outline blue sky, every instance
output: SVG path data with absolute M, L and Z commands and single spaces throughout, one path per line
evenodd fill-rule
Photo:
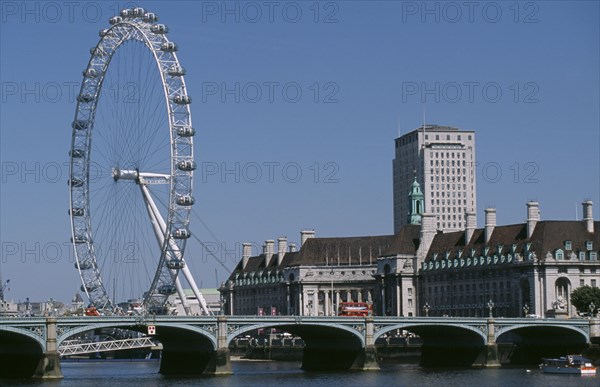
M 526 200 L 539 200 L 542 219 L 574 219 L 583 199 L 595 201 L 594 217 L 600 220 L 600 40 L 598 2 L 474 2 L 470 10 L 461 2 L 342 1 L 304 2 L 255 2 L 174 2 L 141 2 L 170 27 L 169 38 L 180 46 L 179 58 L 188 73 L 186 80 L 192 103 L 193 122 L 198 132 L 194 149 L 199 167 L 195 180 L 196 211 L 206 226 L 193 217 L 192 232 L 214 248 L 226 267 L 233 268 L 240 254 L 232 252 L 245 240 L 259 245 L 265 240 L 287 235 L 290 242 L 299 242 L 299 229 L 314 228 L 318 237 L 392 234 L 392 165 L 394 137 L 422 125 L 424 109 L 427 122 L 477 131 L 478 223 L 486 206 L 497 207 L 499 225 L 524 221 Z M 2 1 L 0 19 L 0 73 L 2 90 L 0 120 L 2 176 L 0 207 L 3 279 L 11 278 L 10 299 L 70 299 L 79 286 L 69 245 L 67 164 L 76 94 L 90 51 L 115 10 L 131 4 L 120 2 L 16 2 Z M 203 287 L 213 287 L 228 276 L 227 270 L 197 244 L 190 243 L 186 258 Z

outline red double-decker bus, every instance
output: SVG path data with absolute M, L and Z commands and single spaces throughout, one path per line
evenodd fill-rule
M 372 315 L 372 303 L 362 302 L 339 302 L 338 315 L 341 316 L 350 316 L 363 317 Z

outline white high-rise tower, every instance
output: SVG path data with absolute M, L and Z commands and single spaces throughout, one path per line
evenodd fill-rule
M 476 212 L 475 135 L 474 131 L 465 131 L 450 127 L 434 125 L 424 125 L 396 139 L 395 140 L 395 158 L 393 162 L 394 222 L 394 232 L 398 232 L 407 223 L 410 210 L 409 196 L 415 175 L 423 191 L 425 211 L 435 215 L 438 229 L 445 231 L 465 229 L 466 225 L 465 212 Z

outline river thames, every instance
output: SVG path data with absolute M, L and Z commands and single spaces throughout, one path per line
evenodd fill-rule
M 306 385 L 337 386 L 448 386 L 560 386 L 600 386 L 600 376 L 551 375 L 542 373 L 538 368 L 462 369 L 425 369 L 416 365 L 398 364 L 381 364 L 381 371 L 371 372 L 352 371 L 330 372 L 307 372 L 300 370 L 300 363 L 294 362 L 250 361 L 233 361 L 233 375 L 228 376 L 210 377 L 203 376 L 185 377 L 165 376 L 158 374 L 158 361 L 99 362 L 63 363 L 62 368 L 64 379 L 57 381 L 17 380 L 0 380 L 0 385 L 23 385 L 38 386 L 42 385 L 65 386 L 160 386 L 251 386 L 263 385 L 292 386 Z

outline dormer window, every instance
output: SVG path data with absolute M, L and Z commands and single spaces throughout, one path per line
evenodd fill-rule
M 590 251 L 593 249 L 593 242 L 591 241 L 586 241 L 586 248 L 589 252 Z
M 555 253 L 555 259 L 558 260 L 564 260 L 564 253 L 562 249 L 557 249 Z
M 590 260 L 593 261 L 597 261 L 598 257 L 597 256 L 597 252 L 590 252 Z
M 572 250 L 572 245 L 571 241 L 565 241 L 564 244 L 565 250 L 569 251 Z
M 579 254 L 579 260 L 581 261 L 585 261 L 586 253 L 582 251 L 580 251 Z

